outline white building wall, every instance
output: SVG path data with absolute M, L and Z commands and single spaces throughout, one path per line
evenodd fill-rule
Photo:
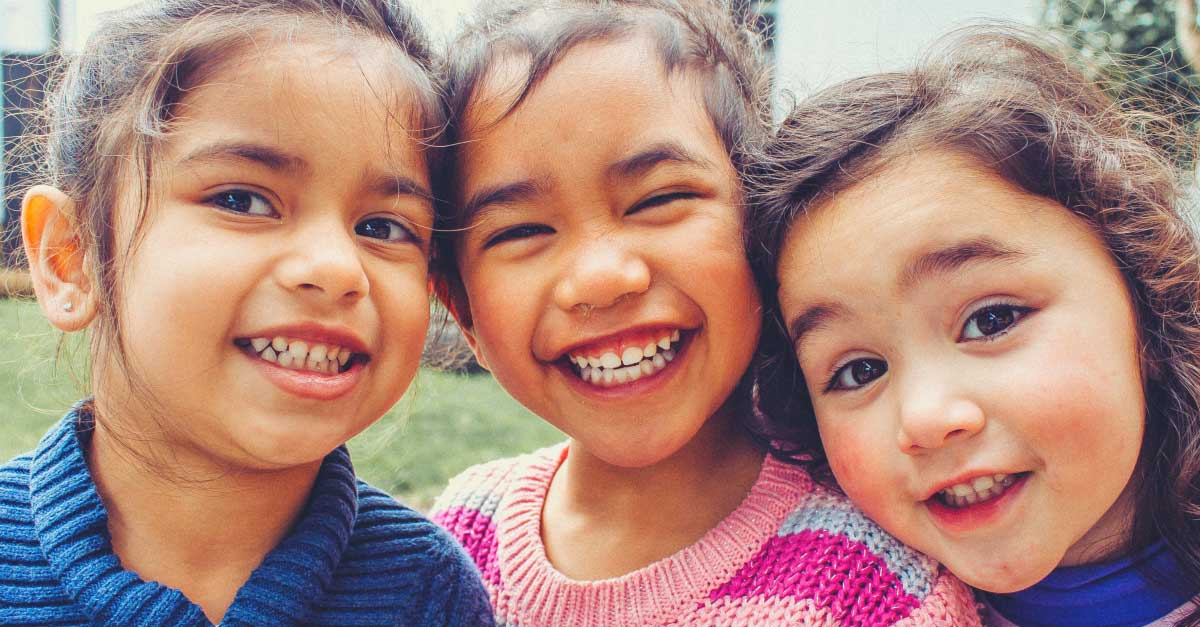
M 1002 19 L 1028 24 L 1035 23 L 1042 10 L 1043 0 L 776 0 L 776 49 L 777 69 L 780 86 L 801 95 L 847 78 L 883 71 L 900 69 L 909 65 L 939 36 L 955 28 L 983 19 Z

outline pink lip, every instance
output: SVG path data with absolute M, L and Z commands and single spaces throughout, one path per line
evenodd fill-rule
M 1030 474 L 1026 473 L 1018 476 L 1012 485 L 1001 495 L 988 501 L 961 508 L 951 508 L 932 496 L 925 500 L 924 503 L 936 524 L 949 532 L 957 534 L 969 532 L 989 525 L 997 521 L 1015 507 L 1017 498 L 1022 493 Z M 964 481 L 955 481 L 942 486 L 954 485 Z M 974 477 L 983 476 L 977 472 Z
M 367 354 L 368 350 L 365 342 L 355 333 L 347 327 L 331 326 L 311 322 L 266 328 L 240 336 L 247 338 L 263 337 L 268 339 L 280 336 L 290 339 L 297 339 L 309 342 L 335 345 L 351 349 L 352 352 Z
M 331 400 L 341 397 L 354 389 L 362 378 L 366 365 L 365 360 L 356 357 L 345 372 L 329 374 L 302 369 L 289 369 L 263 359 L 247 351 L 242 351 L 264 377 L 282 391 L 293 396 L 316 400 Z M 302 323 L 259 330 L 243 337 L 250 338 L 260 337 L 269 338 L 280 336 L 309 342 L 341 346 L 361 355 L 367 355 L 366 343 L 347 328 L 323 325 L 315 323 Z
M 624 338 L 637 337 L 644 335 L 651 335 L 657 332 L 678 330 L 682 333 L 688 331 L 684 327 L 667 324 L 645 324 L 627 328 L 617 332 L 595 336 L 575 342 L 556 352 L 555 360 L 584 348 L 595 345 L 601 345 L 620 344 Z
M 578 394 L 601 401 L 619 401 L 643 396 L 654 392 L 669 383 L 686 357 L 694 334 L 686 333 L 681 338 L 676 350 L 676 357 L 661 370 L 652 375 L 643 377 L 635 381 L 608 387 L 595 386 L 582 380 L 574 371 L 574 367 L 561 360 L 556 364 L 562 377 L 566 378 L 568 386 Z

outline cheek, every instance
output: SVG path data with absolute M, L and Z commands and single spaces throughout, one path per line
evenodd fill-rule
M 383 329 L 401 349 L 400 353 L 415 364 L 419 361 L 429 323 L 429 296 L 426 268 L 415 266 L 398 269 L 392 267 L 384 270 L 388 281 L 383 300 L 385 304 L 380 313 Z
M 835 425 L 828 421 L 818 421 L 820 436 L 830 467 L 842 488 L 853 498 L 868 497 L 879 489 L 885 489 L 875 471 L 880 467 L 883 451 L 879 450 L 878 438 L 872 437 L 862 429 L 856 429 L 845 423 Z

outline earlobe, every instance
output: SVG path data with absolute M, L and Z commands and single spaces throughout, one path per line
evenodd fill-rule
M 480 366 L 490 371 L 485 359 L 480 350 L 473 331 L 469 302 L 464 291 L 461 286 L 445 280 L 436 280 L 431 282 L 432 291 L 437 299 L 450 314 L 458 325 L 471 350 Z
M 96 313 L 95 293 L 86 268 L 87 261 L 72 217 L 73 203 L 62 191 L 52 187 L 40 185 L 27 190 L 22 203 L 21 217 L 23 242 L 36 295 L 46 317 L 54 326 L 64 331 L 76 331 L 89 325 Z

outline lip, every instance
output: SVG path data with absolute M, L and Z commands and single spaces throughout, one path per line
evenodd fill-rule
M 328 401 L 344 396 L 356 388 L 363 376 L 367 360 L 354 359 L 346 371 L 333 374 L 320 373 L 308 370 L 285 368 L 244 351 L 238 351 L 249 360 L 262 376 L 286 394 L 305 399 Z M 261 337 L 272 338 L 278 336 L 310 342 L 335 345 L 350 349 L 353 353 L 369 356 L 365 342 L 347 328 L 311 323 L 289 325 L 265 328 L 241 337 L 252 338 Z
M 676 350 L 676 357 L 657 373 L 634 381 L 609 387 L 598 387 L 585 382 L 574 372 L 565 355 L 554 363 L 554 367 L 559 371 L 559 375 L 566 379 L 568 387 L 580 395 L 599 401 L 618 401 L 640 397 L 653 393 L 670 383 L 680 369 L 680 365 L 687 359 L 694 338 L 698 332 L 680 329 L 681 337 Z M 642 329 L 664 328 L 666 327 L 643 327 Z
M 602 335 L 598 335 L 577 341 L 553 353 L 551 361 L 559 360 L 584 347 L 600 344 L 619 344 L 622 339 L 635 336 L 649 335 L 656 331 L 669 331 L 678 330 L 682 335 L 694 330 L 688 328 L 667 323 L 649 323 L 623 329 Z
M 238 336 L 245 338 L 255 338 L 259 337 L 272 338 L 279 336 L 308 342 L 335 345 L 350 349 L 353 353 L 359 353 L 369 356 L 369 352 L 366 344 L 354 331 L 346 327 L 319 324 L 314 322 L 271 327 Z
M 923 501 L 936 525 L 953 534 L 961 534 L 973 531 L 997 522 L 1008 514 L 1016 509 L 1017 500 L 1023 492 L 1031 473 L 1007 473 L 1016 477 L 1012 485 L 1000 496 L 985 502 L 961 508 L 952 508 L 941 503 L 934 495 L 943 488 L 960 483 L 964 483 L 965 479 L 956 480 L 944 485 Z M 987 475 L 977 472 L 968 476 L 972 478 Z

